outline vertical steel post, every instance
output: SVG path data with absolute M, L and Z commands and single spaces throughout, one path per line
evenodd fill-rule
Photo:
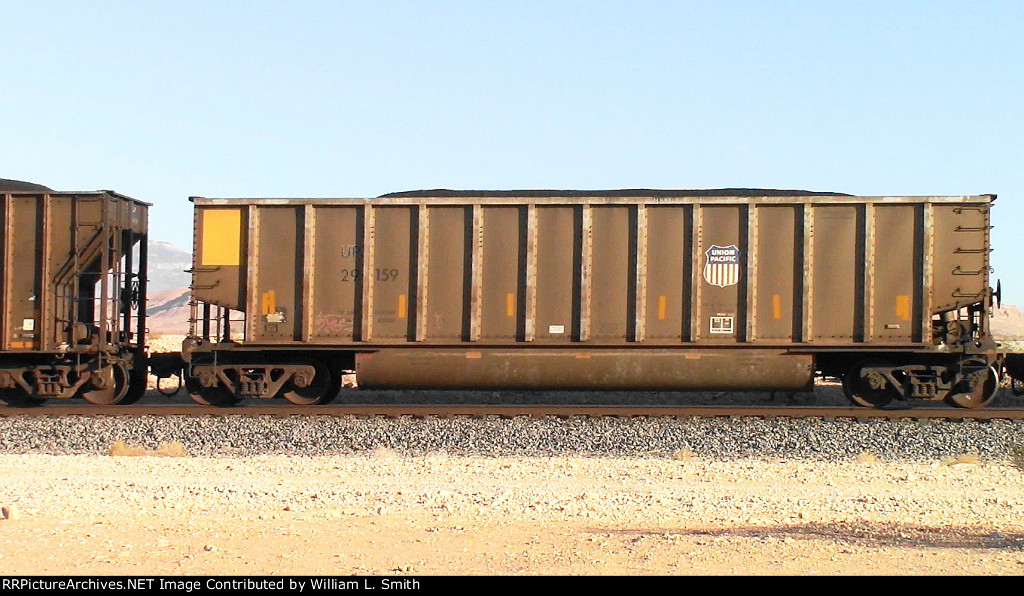
M 303 232 L 302 291 L 301 306 L 302 312 L 300 338 L 302 342 L 309 342 L 313 334 L 313 317 L 315 270 L 316 213 L 315 208 L 312 204 L 305 204 L 303 208 Z
M 921 329 L 919 340 L 923 343 L 930 344 L 932 340 L 932 325 L 934 258 L 934 244 L 935 240 L 934 225 L 934 205 L 930 202 L 925 202 L 922 206 L 922 278 L 920 291 Z M 988 256 L 986 252 L 984 265 L 986 273 L 984 277 L 988 277 Z M 989 247 L 990 241 L 986 230 L 985 246 Z M 988 225 L 989 212 L 985 211 L 985 224 Z M 982 318 L 987 321 L 986 317 Z
M 429 259 L 429 210 L 424 202 L 417 205 L 418 215 L 416 276 L 416 287 L 415 332 L 414 341 L 420 342 L 425 340 L 426 334 L 428 291 Z
M 375 223 L 375 211 L 373 205 L 366 202 L 363 206 L 363 232 L 362 245 L 363 265 L 361 274 L 363 291 L 362 303 L 361 341 L 370 341 L 373 336 L 374 269 Z
M 253 341 L 259 334 L 259 324 L 262 320 L 258 290 L 259 292 L 259 221 L 260 215 L 259 206 L 250 203 L 247 207 L 247 263 L 245 269 L 247 275 L 246 280 L 246 340 Z
M 875 288 L 874 280 L 875 266 L 875 223 L 876 209 L 874 203 L 869 202 L 864 205 L 864 267 L 862 283 L 864 290 L 863 303 L 859 306 L 863 309 L 862 324 L 862 336 L 863 342 L 868 343 L 873 342 L 874 336 Z
M 636 206 L 636 218 L 634 264 L 634 292 L 635 302 L 634 306 L 633 337 L 633 342 L 644 342 L 646 333 L 647 276 L 647 205 L 640 201 Z
M 10 193 L 4 193 L 3 198 L 3 251 L 0 257 L 2 269 L 0 273 L 3 277 L 2 290 L 2 321 L 0 321 L 0 350 L 9 350 L 9 338 L 11 334 L 10 307 L 11 264 L 12 258 L 11 254 L 12 246 L 11 237 L 13 224 L 12 211 L 13 200 Z
M 692 226 L 691 237 L 692 252 L 691 256 L 690 302 L 691 306 L 690 329 L 690 342 L 698 342 L 701 335 L 701 317 L 703 316 L 701 306 L 703 274 L 701 270 L 702 232 L 702 211 L 700 203 L 694 202 L 691 206 L 691 222 Z
M 803 279 L 801 337 L 801 342 L 807 342 L 813 340 L 813 286 L 814 282 L 813 271 L 814 260 L 813 251 L 813 227 L 814 211 L 812 205 L 809 201 L 804 201 L 802 210 L 803 224 Z
M 588 202 L 581 206 L 580 270 L 579 274 L 580 284 L 579 293 L 580 299 L 578 319 L 579 341 L 590 341 L 591 314 L 592 281 L 593 235 L 593 216 L 592 207 Z
M 482 315 L 482 292 L 483 266 L 483 235 L 482 204 L 474 203 L 471 208 L 472 230 L 471 229 L 472 246 L 466 248 L 471 251 L 470 276 L 469 341 L 479 341 Z
M 751 342 L 756 341 L 757 327 L 758 295 L 758 271 L 757 273 L 759 230 L 758 208 L 750 201 L 747 205 L 746 250 L 747 249 L 745 272 L 745 285 L 746 289 L 745 300 L 745 309 L 746 327 L 744 341 Z
M 99 269 L 101 292 L 99 303 L 99 330 L 100 334 L 98 347 L 101 355 L 107 348 L 107 336 L 109 329 L 107 315 L 109 284 L 108 274 L 110 267 L 110 223 L 108 213 L 108 201 L 104 198 L 100 198 L 101 212 L 100 232 L 102 237 L 101 242 L 101 253 Z
M 527 208 L 526 237 L 526 269 L 524 321 L 524 341 L 534 341 L 536 332 L 537 256 L 537 239 L 538 217 L 536 204 L 530 203 Z
M 51 312 L 54 303 L 50 300 L 50 267 L 52 236 L 52 196 L 47 193 L 42 196 L 42 219 L 41 224 L 42 232 L 40 240 L 41 254 L 39 287 L 38 289 L 36 306 L 39 311 L 36 337 L 38 349 L 43 350 L 48 350 L 52 326 L 51 322 L 55 317 L 55 313 Z

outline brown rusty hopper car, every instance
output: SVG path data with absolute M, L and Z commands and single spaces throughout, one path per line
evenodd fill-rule
M 726 389 L 801 389 L 810 385 L 816 372 L 843 379 L 849 397 L 859 404 L 878 407 L 894 399 L 948 400 L 964 407 L 981 407 L 993 396 L 997 382 L 995 346 L 988 329 L 990 208 L 995 196 L 860 197 L 828 193 L 731 189 L 710 191 L 416 191 L 366 199 L 194 199 L 193 332 L 184 347 L 189 391 L 200 402 L 231 405 L 244 397 L 283 397 L 297 403 L 325 403 L 335 395 L 341 371 L 355 370 L 360 388 Z
M 48 398 L 82 397 L 95 404 L 131 403 L 145 391 L 146 372 L 144 308 L 146 287 L 146 241 L 148 204 L 111 191 L 55 192 L 43 186 L 0 179 L 0 216 L 2 220 L 0 294 L 0 400 L 13 405 L 32 405 Z

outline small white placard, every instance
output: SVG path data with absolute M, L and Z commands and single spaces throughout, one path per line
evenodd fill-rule
M 554 334 L 562 334 L 566 331 L 564 325 L 549 325 L 549 333 Z
M 35 322 L 34 319 L 28 318 L 23 320 L 23 331 L 33 331 Z
M 733 323 L 734 319 L 733 317 L 719 316 L 712 316 L 710 319 L 710 333 L 715 334 L 729 334 L 733 333 L 734 329 Z

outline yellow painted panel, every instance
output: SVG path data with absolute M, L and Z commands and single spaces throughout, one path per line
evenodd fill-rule
M 898 295 L 896 298 L 896 315 L 905 321 L 909 321 L 911 316 L 910 309 L 910 297 L 907 295 Z
M 274 290 L 270 290 L 262 294 L 262 314 L 267 315 L 273 314 L 277 312 L 276 301 L 276 294 Z
M 241 243 L 241 209 L 233 208 L 226 209 L 203 209 L 202 229 L 201 266 L 240 266 Z

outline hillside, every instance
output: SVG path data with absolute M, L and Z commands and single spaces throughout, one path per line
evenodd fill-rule
M 1024 314 L 1017 306 L 1007 305 L 1002 305 L 1002 308 L 994 310 L 991 323 L 993 333 L 999 340 L 1019 340 L 1024 339 Z
M 148 249 L 149 271 L 149 280 L 148 289 L 151 296 L 160 291 L 187 288 L 191 282 L 191 275 L 185 271 L 190 269 L 192 265 L 191 252 L 172 243 L 159 241 L 150 241 Z
M 191 252 L 169 242 L 151 241 L 148 248 L 149 268 L 147 326 L 151 335 L 184 334 L 188 331 L 190 314 L 188 293 L 191 277 L 186 271 L 191 268 Z
M 190 312 L 189 301 L 189 290 L 187 286 L 174 289 L 155 292 L 149 294 L 147 317 L 147 327 L 151 335 L 180 335 L 188 333 Z

